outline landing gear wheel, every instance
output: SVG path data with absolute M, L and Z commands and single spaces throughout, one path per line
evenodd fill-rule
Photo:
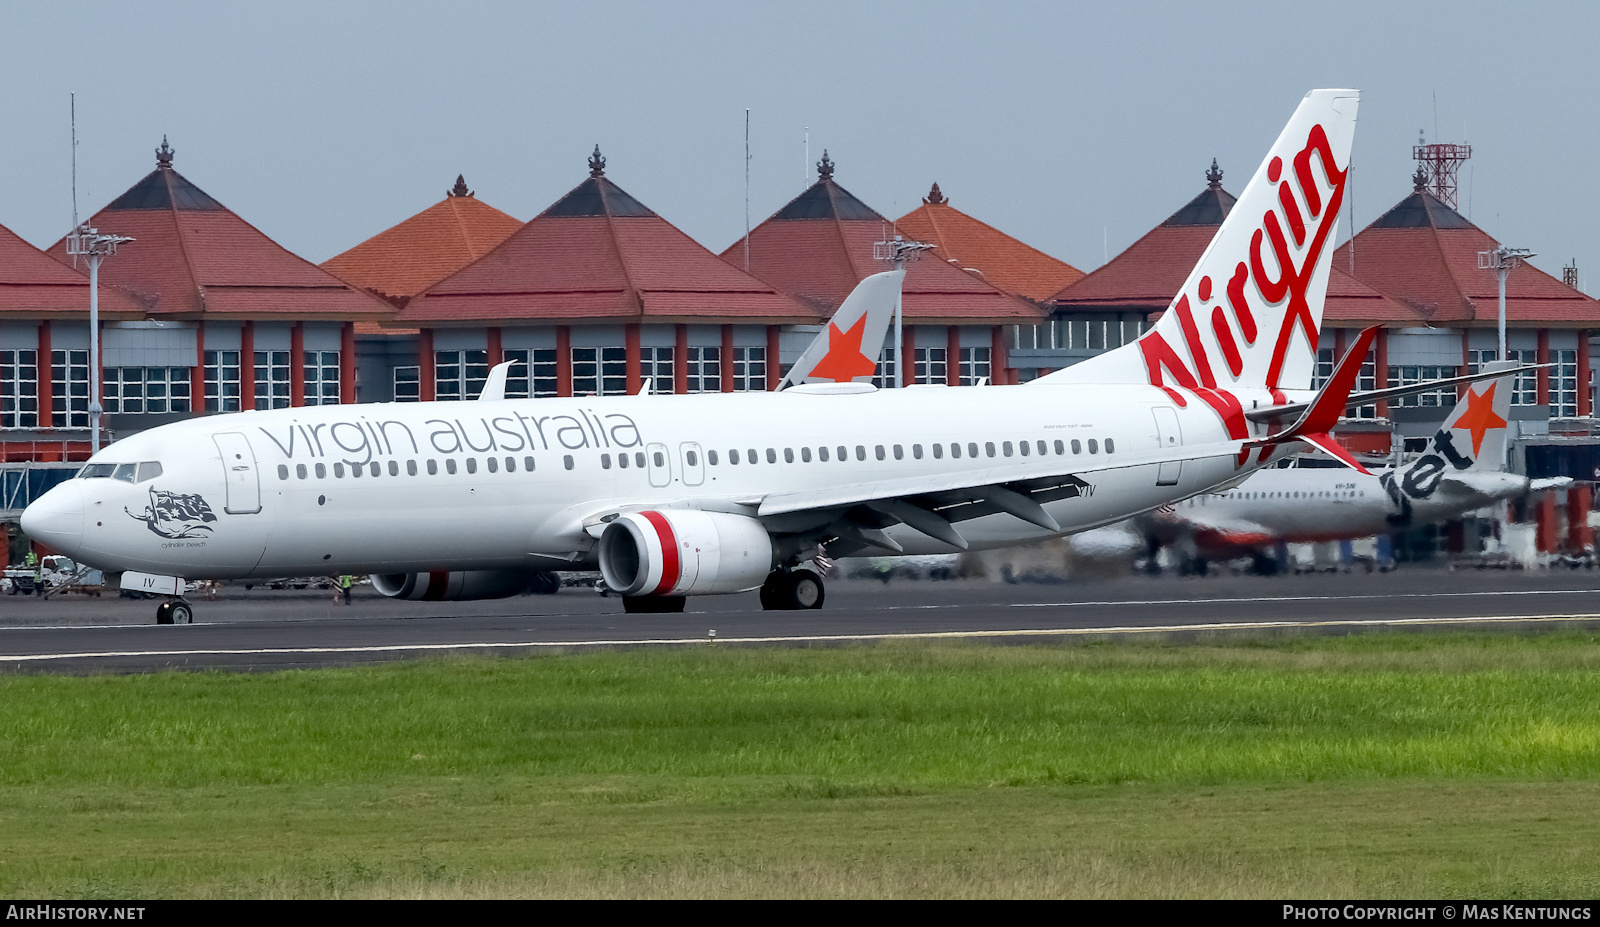
M 156 615 L 156 623 L 159 625 L 168 625 L 173 624 L 173 618 L 172 613 L 173 603 L 165 601 L 157 606 Z
M 193 616 L 192 608 L 189 603 L 182 601 L 170 603 L 170 609 L 171 623 L 176 624 L 192 624 Z
M 783 602 L 786 596 L 788 575 L 779 570 L 774 570 L 767 577 L 760 589 L 759 594 L 760 604 L 764 610 L 782 610 L 786 608 Z
M 825 588 L 821 577 L 811 570 L 799 569 L 791 572 L 787 578 L 785 607 L 789 609 L 821 609 L 825 598 Z
M 623 596 L 624 612 L 631 614 L 647 613 L 680 613 L 684 611 L 686 597 L 680 596 Z
M 528 588 L 529 593 L 539 595 L 550 595 L 558 593 L 561 588 L 560 579 L 553 573 L 541 571 L 535 574 Z

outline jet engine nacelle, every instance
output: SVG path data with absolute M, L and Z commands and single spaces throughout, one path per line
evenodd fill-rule
M 536 581 L 538 574 L 526 571 L 510 570 L 492 571 L 435 571 L 423 573 L 371 574 L 372 587 L 386 597 L 411 600 L 436 601 L 456 601 L 503 598 L 525 591 Z
M 599 566 L 608 588 L 625 596 L 676 596 L 743 592 L 759 588 L 773 568 L 773 548 L 768 533 L 758 520 L 747 516 L 692 510 L 663 509 L 622 514 L 606 526 L 599 541 Z

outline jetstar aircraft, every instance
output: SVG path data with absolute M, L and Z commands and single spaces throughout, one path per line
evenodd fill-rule
M 820 608 L 823 580 L 806 566 L 819 557 L 930 553 L 1013 545 L 1111 523 L 1217 486 L 1311 444 L 1348 459 L 1327 434 L 1343 409 L 1375 331 L 1365 332 L 1319 393 L 1309 387 L 1334 237 L 1345 189 L 1359 94 L 1344 89 L 1308 93 L 1163 317 L 1139 341 L 1021 387 L 876 389 L 858 381 L 869 367 L 848 357 L 854 320 L 826 328 L 821 380 L 770 393 L 523 399 L 482 401 L 322 406 L 208 416 L 152 429 L 115 443 L 26 510 L 24 531 L 76 560 L 123 576 L 122 586 L 167 594 L 157 621 L 188 621 L 182 579 L 370 572 L 380 593 L 410 599 L 472 599 L 513 594 L 547 571 L 597 569 L 630 611 L 681 611 L 685 596 L 759 591 L 767 608 Z M 887 312 L 898 298 L 902 270 L 865 279 L 850 300 Z
M 1442 521 L 1533 491 L 1568 485 L 1568 478 L 1533 480 L 1503 470 L 1513 377 L 1506 377 L 1470 387 L 1433 436 L 1425 452 L 1409 464 L 1374 475 L 1327 468 L 1263 469 L 1237 485 L 1199 494 L 1172 507 L 1162 507 L 1136 520 L 1153 545 L 1185 549 L 1190 567 L 1203 570 L 1206 561 L 1251 556 L 1259 572 L 1274 572 L 1276 563 L 1267 551 L 1279 542 L 1318 542 L 1362 538 Z

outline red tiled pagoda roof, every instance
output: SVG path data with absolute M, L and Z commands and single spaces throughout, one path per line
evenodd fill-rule
M 970 272 L 976 271 L 984 280 L 1002 291 L 1039 303 L 1086 275 L 1081 270 L 1040 251 L 951 206 L 935 183 L 921 206 L 897 220 L 896 229 L 908 238 L 931 243 L 936 246 L 934 254 L 947 262 Z
M 1055 310 L 1160 312 L 1167 309 L 1237 199 L 1220 187 L 1221 173 L 1213 162 L 1206 190 L 1099 269 L 1054 295 L 1050 302 Z M 1330 321 L 1350 324 L 1394 322 L 1424 324 L 1424 320 L 1413 308 L 1346 274 L 1339 259 L 1333 261 L 1323 316 Z
M 734 319 L 765 324 L 819 322 L 816 310 L 724 262 L 603 176 L 604 161 L 597 150 L 591 160 L 591 176 L 484 256 L 418 294 L 395 318 L 395 324 L 418 325 L 526 320 L 574 322 L 595 321 L 723 322 Z
M 1348 267 L 1353 246 L 1355 275 L 1365 283 L 1407 302 L 1426 323 L 1493 325 L 1498 321 L 1498 279 L 1495 271 L 1479 268 L 1479 252 L 1495 250 L 1500 243 L 1425 190 L 1419 181 L 1417 189 L 1335 252 L 1335 267 Z M 1507 323 L 1530 325 L 1552 324 L 1567 327 L 1600 326 L 1600 301 L 1591 298 L 1525 262 L 1507 274 Z
M 320 266 L 401 306 L 425 289 L 487 254 L 523 226 L 521 221 L 481 201 L 466 188 L 464 178 L 460 177 L 445 199 L 325 262 Z
M 101 281 L 125 288 L 155 316 L 354 319 L 377 317 L 392 311 L 392 307 L 286 250 L 172 169 L 172 150 L 165 146 L 158 150 L 158 168 L 92 217 L 91 225 L 137 239 L 101 266 Z M 65 238 L 48 249 L 57 260 L 68 261 Z
M 57 261 L 4 226 L 0 226 L 0 318 L 21 318 L 79 316 L 87 317 L 90 303 L 89 280 L 86 270 L 76 270 Z M 104 285 L 106 269 L 115 258 L 108 258 L 101 270 L 102 284 L 99 296 L 99 309 L 106 320 L 122 320 L 143 318 L 143 308 L 126 294 L 114 287 Z
M 752 274 L 830 314 L 864 277 L 889 269 L 889 264 L 874 259 L 874 245 L 891 233 L 891 223 L 832 180 L 833 166 L 825 151 L 817 182 L 749 233 L 749 267 Z M 1043 315 L 1037 307 L 944 260 L 929 256 L 909 263 L 903 289 L 903 309 L 907 320 L 953 324 L 1036 323 Z M 742 237 L 720 254 L 723 260 L 736 267 L 744 267 L 745 241 Z

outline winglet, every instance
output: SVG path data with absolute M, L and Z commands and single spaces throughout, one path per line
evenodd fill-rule
M 505 399 L 506 386 L 510 369 L 515 362 L 510 360 L 496 365 L 490 371 L 484 385 L 477 398 L 479 400 L 501 400 Z
M 1330 433 L 1338 423 L 1368 353 L 1382 327 L 1375 326 L 1363 330 L 1339 363 L 1328 381 L 1323 385 L 1306 410 L 1294 424 L 1284 431 L 1247 443 L 1246 447 L 1272 446 L 1295 440 L 1310 444 L 1362 473 L 1369 472 L 1335 441 Z

